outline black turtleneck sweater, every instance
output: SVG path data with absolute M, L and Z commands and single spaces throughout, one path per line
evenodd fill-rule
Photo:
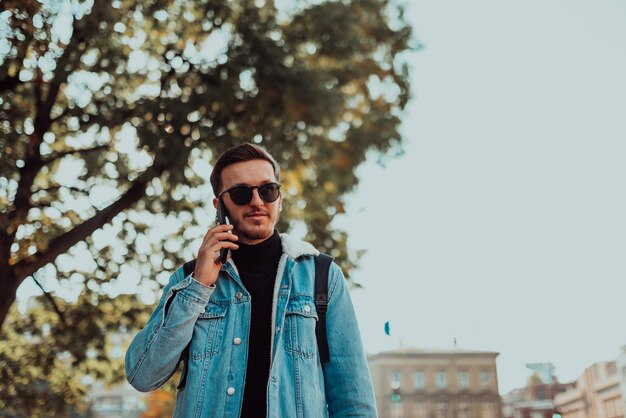
M 251 322 L 248 343 L 248 359 L 241 417 L 246 418 L 266 417 L 266 395 L 270 366 L 273 290 L 279 261 L 282 254 L 282 247 L 279 234 L 277 230 L 270 238 L 257 245 L 247 245 L 239 243 L 239 248 L 231 253 L 243 284 L 251 296 Z

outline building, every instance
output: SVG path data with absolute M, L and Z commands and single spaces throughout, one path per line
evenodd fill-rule
M 541 378 L 538 382 L 529 381 L 529 383 L 526 387 L 513 390 L 507 394 L 502 398 L 503 412 L 503 418 L 552 418 L 557 412 L 554 403 L 554 399 L 557 394 L 564 392 L 573 387 L 574 383 L 559 384 L 554 377 L 552 383 L 544 383 L 545 379 Z
M 108 387 L 98 382 L 91 386 L 87 398 L 89 409 L 86 416 L 90 418 L 139 418 L 143 412 L 147 409 L 145 403 L 146 395 L 138 392 L 127 383 L 121 383 L 112 387 Z
M 108 385 L 100 381 L 95 381 L 89 376 L 85 376 L 81 382 L 88 388 L 86 396 L 86 400 L 88 405 L 88 410 L 85 416 L 89 418 L 140 418 L 141 414 L 147 409 L 147 395 L 136 390 L 128 383 L 124 380 L 114 385 Z M 123 360 L 131 336 L 124 333 L 113 333 L 108 336 L 110 347 L 109 356 L 114 360 Z
M 567 391 L 556 396 L 555 401 L 555 406 L 563 418 L 624 418 L 624 401 L 620 386 L 621 373 L 618 373 L 616 361 L 596 363 L 586 369 L 580 378 L 576 381 L 575 386 Z
M 624 403 L 623 407 L 626 412 L 626 345 L 621 347 L 620 352 L 618 356 L 617 363 L 617 370 L 620 376 L 620 385 L 622 397 Z
M 424 350 L 412 348 L 402 348 L 369 356 L 369 364 L 375 391 L 379 418 L 501 418 L 501 405 L 499 393 L 495 360 L 499 353 L 459 349 L 441 350 Z

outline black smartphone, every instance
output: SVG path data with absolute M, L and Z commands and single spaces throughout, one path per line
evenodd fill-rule
M 218 201 L 216 220 L 218 224 L 226 225 L 230 223 L 227 217 L 226 209 L 222 200 L 221 197 Z M 227 261 L 229 249 L 228 248 L 224 248 L 220 250 L 220 258 L 222 265 Z

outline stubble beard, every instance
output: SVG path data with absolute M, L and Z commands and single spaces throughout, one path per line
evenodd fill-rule
M 259 222 L 252 225 L 242 220 L 238 219 L 239 220 L 233 220 L 232 222 L 237 235 L 244 239 L 252 241 L 265 240 L 273 235 L 274 231 L 275 222 L 270 222 L 268 225 L 263 222 Z

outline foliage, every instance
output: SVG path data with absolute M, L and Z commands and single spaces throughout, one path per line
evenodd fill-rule
M 527 386 L 533 386 L 537 385 L 542 384 L 542 382 L 541 378 L 538 373 L 535 372 L 529 377 Z
M 299 2 L 289 10 L 278 9 L 272 1 L 183 0 L 107 1 L 53 0 L 6 0 L 0 3 L 0 275 L 0 324 L 3 337 L 0 361 L 7 362 L 25 385 L 36 376 L 54 388 L 54 375 L 67 360 L 79 372 L 107 378 L 95 363 L 109 364 L 105 335 L 138 325 L 148 299 L 134 299 L 124 293 L 154 294 L 176 266 L 192 258 L 213 216 L 208 178 L 211 163 L 224 149 L 247 140 L 260 143 L 276 156 L 282 168 L 285 199 L 279 230 L 306 230 L 305 239 L 337 257 L 347 274 L 358 259 L 348 251 L 346 233 L 333 227 L 333 217 L 344 212 L 345 197 L 358 183 L 355 170 L 369 154 L 386 155 L 401 152 L 400 117 L 409 97 L 408 73 L 400 55 L 410 49 L 411 32 L 399 8 L 384 0 L 358 0 Z M 28 318 L 5 321 L 19 285 L 33 279 L 45 292 L 40 306 Z M 28 334 L 38 335 L 32 349 L 48 353 L 40 359 L 14 357 L 16 347 L 33 345 Z M 62 397 L 49 404 L 72 403 L 81 396 L 80 386 L 52 392 Z M 3 402 L 33 389 L 19 387 L 0 395 Z M 31 369 L 20 370 L 20 363 L 33 360 Z M 107 373 L 118 369 L 107 365 Z
M 158 390 L 151 392 L 148 396 L 147 402 L 148 408 L 141 416 L 141 418 L 156 418 L 169 417 L 173 416 L 175 401 L 175 396 L 171 390 L 158 389 Z
M 0 343 L 0 416 L 67 416 L 68 411 L 86 409 L 83 399 L 86 389 L 84 377 L 89 376 L 93 379 L 107 383 L 116 383 L 124 380 L 123 350 L 127 337 L 124 331 L 135 328 L 135 324 L 146 323 L 151 307 L 138 302 L 134 295 L 123 295 L 113 298 L 103 295 L 85 300 L 86 295 L 82 295 L 76 303 L 70 303 L 59 298 L 55 302 L 63 313 L 63 317 L 45 307 L 45 301 L 40 297 L 24 316 L 13 308 L 5 327 L 5 336 Z

